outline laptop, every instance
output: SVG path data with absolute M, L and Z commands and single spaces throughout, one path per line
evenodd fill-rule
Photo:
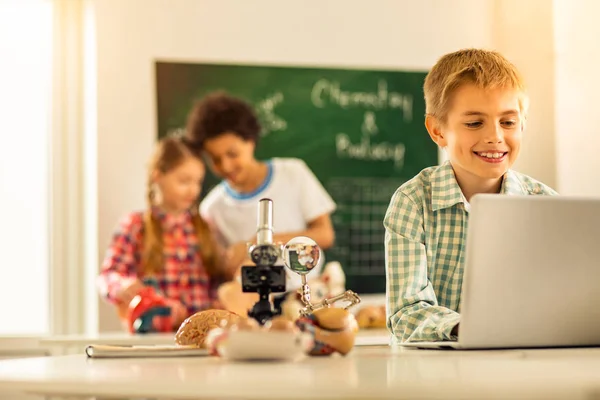
M 486 349 L 600 346 L 600 199 L 563 196 L 517 196 L 481 194 L 472 198 L 467 236 L 465 266 L 461 296 L 461 319 L 457 341 L 423 342 L 401 343 L 404 347 L 464 349 Z

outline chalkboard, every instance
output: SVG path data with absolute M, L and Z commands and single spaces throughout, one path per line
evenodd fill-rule
M 298 157 L 305 161 L 339 206 L 332 219 L 336 233 L 336 245 L 326 253 L 326 259 L 340 261 L 346 274 L 346 287 L 360 293 L 385 293 L 384 240 L 383 217 L 394 190 L 425 168 L 438 163 L 437 146 L 430 140 L 423 123 L 425 110 L 422 87 L 426 71 L 395 71 L 241 65 L 224 65 L 164 62 L 155 63 L 157 99 L 158 137 L 184 128 L 187 115 L 194 101 L 215 90 L 225 90 L 250 102 L 255 106 L 263 127 L 256 155 L 259 160 L 274 157 Z M 204 194 L 219 181 L 213 176 L 207 176 Z

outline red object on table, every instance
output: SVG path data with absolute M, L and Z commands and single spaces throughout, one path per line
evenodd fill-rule
M 163 297 L 156 293 L 155 289 L 151 286 L 146 286 L 133 298 L 129 305 L 127 320 L 127 327 L 130 333 L 171 332 L 173 329 L 173 317 L 171 309 Z

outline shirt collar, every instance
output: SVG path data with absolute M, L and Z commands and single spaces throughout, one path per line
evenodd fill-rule
M 463 198 L 461 190 L 456 180 L 454 172 L 449 161 L 446 161 L 435 169 L 430 176 L 431 185 L 432 209 L 434 211 L 451 207 L 463 201 Z
M 514 171 L 508 170 L 504 176 L 503 183 L 501 189 L 501 194 L 512 195 L 527 195 L 528 191 L 526 187 L 524 187 L 517 175 Z
M 237 191 L 229 185 L 227 181 L 223 180 L 222 183 L 226 193 L 231 197 L 237 200 L 248 200 L 254 198 L 263 192 L 269 186 L 273 179 L 273 174 L 274 172 L 272 160 L 266 160 L 267 170 L 267 175 L 261 184 L 256 189 L 251 192 L 247 193 L 242 193 Z
M 452 167 L 449 161 L 446 161 L 432 172 L 430 179 L 431 183 L 432 203 L 432 210 L 435 211 L 442 209 L 449 208 L 459 203 L 463 203 L 467 207 L 469 207 L 458 184 Z M 507 195 L 522 195 L 527 194 L 527 190 L 523 186 L 514 171 L 508 170 L 504 175 L 500 193 Z

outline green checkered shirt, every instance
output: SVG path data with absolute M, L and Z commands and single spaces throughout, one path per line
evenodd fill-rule
M 396 341 L 424 341 L 457 340 L 450 332 L 459 323 L 460 301 L 468 217 L 468 208 L 449 161 L 439 166 L 427 168 L 397 189 L 391 200 L 384 219 L 385 228 L 387 323 Z M 511 195 L 556 195 L 556 191 L 529 177 L 510 170 L 504 176 L 501 193 Z

